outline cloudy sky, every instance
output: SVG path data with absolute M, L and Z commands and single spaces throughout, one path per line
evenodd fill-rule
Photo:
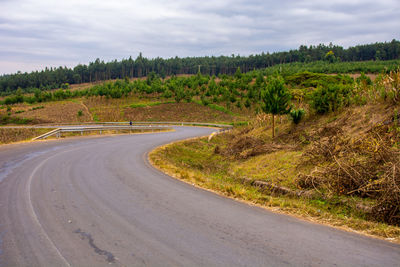
M 190 0 L 34 0 L 0 0 L 0 74 L 24 71 L 40 70 L 46 66 L 74 66 L 79 63 L 85 64 L 98 58 L 106 61 L 137 56 L 141 51 L 145 57 L 153 58 L 158 56 L 165 58 L 179 56 L 229 55 L 234 54 L 247 55 L 286 50 L 298 48 L 301 44 L 312 45 L 331 42 L 346 47 L 355 45 L 400 39 L 400 0 L 332 0 L 328 1 L 316 0 L 204 0 L 200 1 Z

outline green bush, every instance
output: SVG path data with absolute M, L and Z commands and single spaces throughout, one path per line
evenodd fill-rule
M 167 91 L 166 89 L 162 95 L 162 97 L 167 98 L 171 98 L 172 96 L 173 95 L 171 90 L 167 89 Z
M 305 113 L 304 109 L 292 109 L 289 114 L 290 114 L 290 116 L 294 123 L 297 124 L 300 122 L 303 117 Z
M 208 106 L 210 103 L 210 102 L 206 97 L 205 98 L 203 94 L 201 97 L 201 102 L 204 106 Z
M 70 87 L 69 83 L 63 83 L 62 85 L 61 83 L 61 88 L 64 89 L 69 89 Z
M 329 112 L 333 112 L 339 109 L 343 106 L 349 105 L 350 101 L 351 87 L 347 86 L 339 85 L 335 84 L 331 84 L 326 86 L 319 86 L 311 95 L 310 103 L 312 108 L 319 114 L 324 114 Z
M 306 71 L 298 73 L 285 77 L 286 83 L 293 86 L 310 87 L 326 86 L 329 84 L 353 84 L 353 79 L 346 75 L 330 75 L 318 73 L 314 73 Z
M 372 80 L 362 72 L 361 73 L 360 78 L 359 76 L 356 80 L 357 84 L 366 86 L 367 85 L 372 85 Z

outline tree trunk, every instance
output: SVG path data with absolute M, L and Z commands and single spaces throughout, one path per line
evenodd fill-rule
M 274 131 L 275 132 L 274 130 L 275 126 L 274 114 L 272 114 L 272 137 L 273 139 L 275 135 Z

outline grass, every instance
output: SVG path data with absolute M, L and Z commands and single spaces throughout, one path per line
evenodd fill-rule
M 53 129 L 39 128 L 1 128 L 0 126 L 0 144 L 5 144 L 23 141 L 27 141 L 32 139 L 33 138 L 50 131 Z
M 31 108 L 32 111 L 40 109 L 43 109 L 45 107 L 43 106 L 39 106 Z
M 32 123 L 33 119 L 27 118 L 23 118 L 12 116 L 6 115 L 4 115 L 0 117 L 0 125 L 14 124 L 21 125 Z M 20 111 L 19 113 L 21 113 Z
M 248 160 L 239 163 L 234 166 L 233 171 L 235 176 L 240 177 L 245 177 L 249 178 L 253 180 L 263 180 L 277 183 L 281 183 L 282 186 L 292 187 L 292 189 L 296 189 L 295 187 L 293 188 L 293 181 L 299 171 L 296 167 L 300 160 L 302 155 L 302 151 L 278 151 L 273 153 L 265 154 L 253 157 Z
M 211 103 L 210 103 L 206 105 L 208 106 L 208 107 L 214 110 L 218 111 L 223 112 L 230 115 L 234 115 L 234 113 L 226 108 L 226 107 L 219 105 Z M 202 105 L 204 104 L 200 101 L 195 100 L 192 102 L 194 102 L 200 105 Z
M 140 103 L 134 103 L 128 106 L 131 108 L 134 108 L 149 107 L 160 105 L 162 104 L 175 103 L 175 101 L 165 101 L 163 102 L 158 101 L 154 102 Z
M 208 104 L 209 107 L 215 110 L 223 112 L 227 114 L 233 115 L 233 113 L 224 107 L 219 105 L 210 103 L 211 104 Z

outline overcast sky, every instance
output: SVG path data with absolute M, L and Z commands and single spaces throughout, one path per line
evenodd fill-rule
M 287 50 L 298 48 L 301 44 L 312 45 L 332 43 L 346 47 L 355 45 L 400 39 L 400 0 L 332 0 L 328 1 L 316 0 L 301 1 L 289 0 L 204 0 L 200 1 L 190 0 L 34 0 L 0 0 L 0 74 L 24 71 L 40 70 L 46 66 L 74 66 L 79 63 L 85 64 L 98 58 L 106 61 L 137 56 L 142 51 L 143 56 L 151 58 L 158 57 L 214 56 L 236 54 L 245 55 Z

